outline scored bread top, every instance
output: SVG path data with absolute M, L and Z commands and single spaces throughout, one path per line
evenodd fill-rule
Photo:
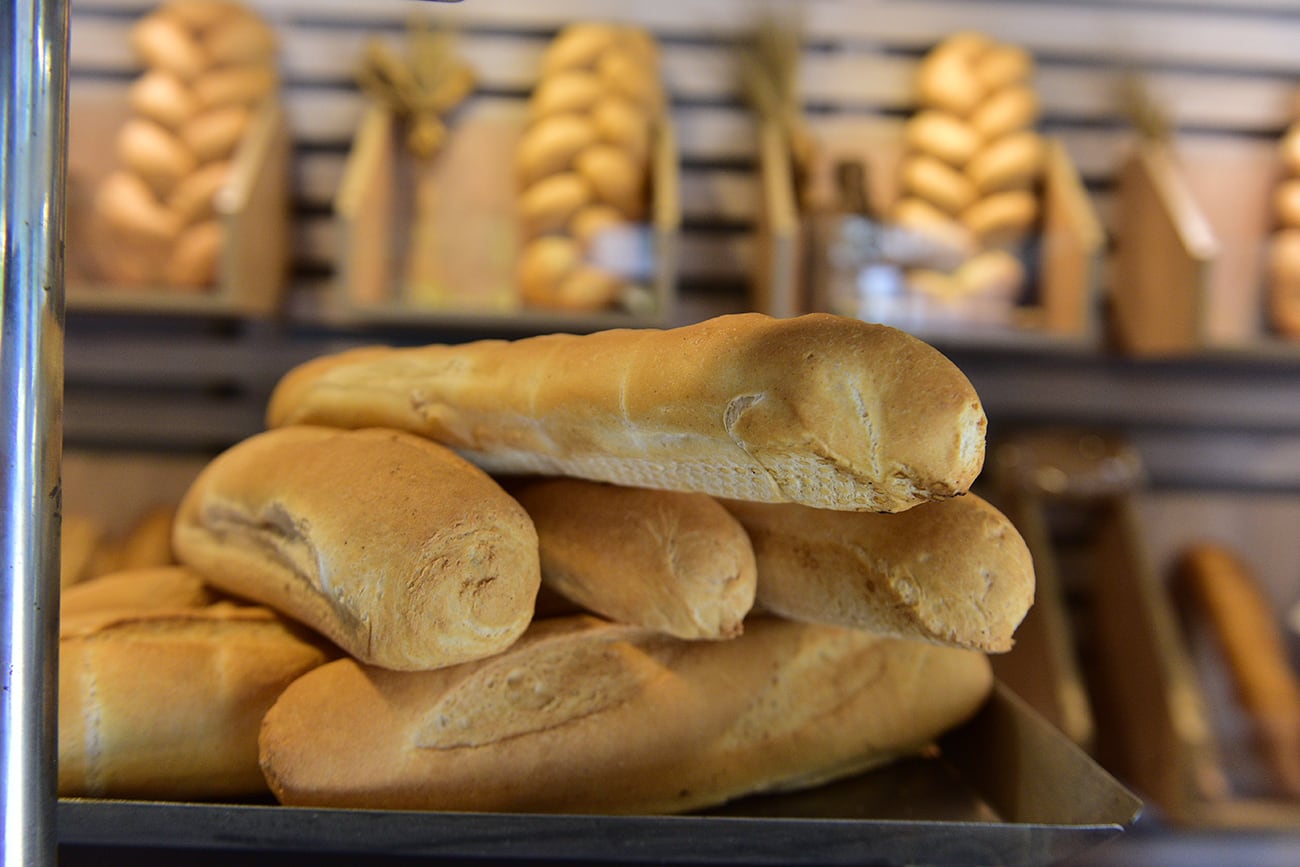
M 800 503 L 823 509 L 897 511 L 965 492 L 983 467 L 986 419 L 977 394 L 961 371 L 933 347 L 897 329 L 824 313 L 780 319 L 753 313 L 724 316 L 676 329 L 618 329 L 586 335 L 553 334 L 513 341 L 492 340 L 404 349 L 368 348 L 316 359 L 289 372 L 275 388 L 268 410 L 269 425 L 317 424 L 351 428 L 381 426 L 408 430 L 444 443 L 491 472 L 574 476 L 640 487 L 695 491 L 742 500 Z
M 239 443 L 209 463 L 183 498 L 175 524 L 174 545 L 178 557 L 218 589 L 265 604 L 314 628 L 364 662 L 399 669 L 435 668 L 498 652 L 515 640 L 529 623 L 540 578 L 536 533 L 525 511 L 487 475 L 437 443 L 395 430 L 349 430 L 299 426 L 264 432 Z

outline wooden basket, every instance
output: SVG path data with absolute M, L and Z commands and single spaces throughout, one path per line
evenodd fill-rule
M 1058 340 L 1094 343 L 1101 334 L 1096 306 L 1103 265 L 1105 234 L 1074 166 L 1060 141 L 1048 139 L 1048 160 L 1042 186 L 1042 215 L 1038 259 L 1030 270 L 1038 273 L 1037 285 L 1031 287 L 1032 302 L 1015 306 L 1006 325 L 994 333 L 993 340 L 1012 334 L 1038 334 Z M 767 123 L 761 123 L 759 154 L 761 214 L 758 223 L 754 308 L 776 315 L 793 315 L 823 306 L 810 296 L 809 269 L 817 252 L 810 248 L 809 217 L 798 208 L 790 154 L 782 133 Z M 810 174 L 825 173 L 838 158 L 862 159 L 868 168 L 874 208 L 885 213 L 897 195 L 897 167 L 903 153 L 897 126 L 867 119 L 819 123 L 813 131 L 821 147 Z
M 227 239 L 221 254 L 218 283 L 206 290 L 176 290 L 163 286 L 109 284 L 97 264 L 99 242 L 92 217 L 93 198 L 103 178 L 117 167 L 112 142 L 130 113 L 124 89 L 93 87 L 72 88 L 69 101 L 67 288 L 68 309 L 133 313 L 168 313 L 263 318 L 280 311 L 287 286 L 291 245 L 291 139 L 283 106 L 276 98 L 262 102 L 233 158 L 230 176 L 218 195 L 217 208 Z
M 665 121 L 656 131 L 653 156 L 651 222 L 643 228 L 648 276 L 633 289 L 638 303 L 625 309 L 587 312 L 556 311 L 524 306 L 515 288 L 516 232 L 513 151 L 526 122 L 521 102 L 474 100 L 453 120 L 444 149 L 423 169 L 398 141 L 398 121 L 386 107 L 374 103 L 367 109 L 354 141 L 334 205 L 340 256 L 327 317 L 336 323 L 363 325 L 425 325 L 488 329 L 588 331 L 614 327 L 658 326 L 669 322 L 674 302 L 680 217 L 676 148 L 672 126 Z M 411 233 L 416 190 L 432 203 L 431 235 L 417 239 Z M 408 257 L 414 245 L 422 245 L 427 253 L 416 279 Z

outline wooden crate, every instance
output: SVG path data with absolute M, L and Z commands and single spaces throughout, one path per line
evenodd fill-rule
M 233 157 L 231 175 L 217 197 L 217 211 L 228 238 L 221 254 L 218 283 L 205 291 L 177 290 L 164 286 L 108 284 L 96 260 L 101 245 L 91 212 L 94 194 L 103 178 L 117 167 L 112 141 L 130 113 L 125 89 L 90 85 L 71 89 L 69 96 L 69 121 L 66 276 L 68 309 L 75 310 L 189 314 L 262 318 L 280 311 L 287 287 L 291 245 L 291 139 L 284 109 L 279 100 L 267 100 L 257 109 L 245 137 Z
M 1007 323 L 993 333 L 992 340 L 1012 334 L 1036 334 L 1063 341 L 1095 342 L 1100 336 L 1100 319 L 1097 309 L 1106 237 L 1076 169 L 1060 140 L 1049 139 L 1047 165 L 1042 184 L 1042 212 L 1037 261 L 1027 270 L 1038 275 L 1037 284 L 1030 287 L 1031 301 L 1015 306 Z M 760 122 L 759 164 L 761 212 L 758 222 L 752 305 L 762 311 L 785 317 L 825 306 L 812 295 L 810 272 L 818 255 L 810 235 L 810 215 L 798 207 L 788 149 L 780 131 Z M 868 168 L 873 207 L 883 214 L 897 197 L 897 167 L 903 154 L 898 123 L 871 119 L 819 121 L 812 127 L 819 144 L 817 160 L 810 171 L 812 185 L 826 185 L 822 178 L 838 158 L 862 159 Z
M 1266 318 L 1266 280 L 1264 268 L 1268 236 L 1272 229 L 1272 194 L 1283 172 L 1275 143 L 1264 140 L 1202 138 L 1171 144 L 1143 141 L 1133 146 L 1119 175 L 1115 257 L 1111 301 L 1115 338 L 1122 351 L 1141 356 L 1173 356 L 1212 350 L 1295 353 L 1300 347 L 1271 333 Z
M 651 220 L 644 228 L 648 275 L 632 289 L 637 303 L 616 311 L 570 312 L 524 306 L 514 286 L 517 245 L 513 152 L 526 120 L 522 102 L 474 98 L 456 117 L 443 150 L 428 166 L 419 166 L 398 140 L 399 124 L 388 109 L 376 103 L 368 106 L 353 143 L 334 206 L 340 256 L 327 317 L 337 323 L 367 325 L 422 325 L 511 330 L 591 330 L 668 324 L 673 310 L 680 217 L 676 147 L 672 125 L 665 121 L 656 131 L 653 155 Z M 411 233 L 416 194 L 431 197 L 434 215 L 429 236 L 418 238 Z M 413 266 L 410 257 L 413 248 L 429 254 Z

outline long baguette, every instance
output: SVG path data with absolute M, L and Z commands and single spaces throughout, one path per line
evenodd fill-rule
M 737 314 L 675 329 L 612 330 L 584 336 L 553 334 L 509 342 L 497 340 L 406 349 L 368 348 L 316 359 L 289 372 L 275 388 L 268 410 L 269 425 L 316 424 L 353 428 L 379 426 L 408 430 L 441 441 L 492 473 L 566 475 L 634 486 L 694 491 L 744 500 L 799 503 L 827 509 L 893 511 L 964 493 L 982 468 L 986 420 L 977 394 L 961 371 L 931 346 L 898 330 L 822 313 L 778 320 L 760 314 Z
M 435 442 L 398 431 L 377 429 L 354 431 L 302 426 L 266 431 L 236 444 L 209 463 L 195 480 L 179 506 L 172 540 L 178 557 L 216 588 L 264 604 L 313 628 L 365 663 L 400 669 L 425 669 L 454 664 L 498 652 L 517 639 L 531 619 L 540 576 L 536 532 L 524 509 L 485 474 Z
M 660 813 L 696 809 L 757 791 L 818 785 L 916 751 L 978 709 L 992 684 L 988 660 L 982 654 L 772 618 L 753 618 L 737 640 L 688 643 L 654 632 L 578 617 L 536 622 L 517 644 L 499 657 L 427 673 L 389 672 L 342 660 L 312 672 L 288 688 L 265 718 L 260 740 L 262 766 L 273 792 L 285 804 L 359 808 L 545 812 Z
M 1014 632 L 1033 602 L 1035 586 L 1032 558 L 1024 541 L 1009 520 L 985 501 L 971 493 L 961 498 L 926 504 L 900 514 L 863 514 L 815 510 L 791 504 L 765 504 L 723 501 L 750 534 L 758 569 L 756 608 L 795 619 L 865 629 L 883 634 L 993 652 L 1010 651 Z
M 742 526 L 715 500 L 705 494 L 632 488 L 574 479 L 540 479 L 506 483 L 507 490 L 526 508 L 538 531 L 543 584 L 586 609 L 619 623 L 652 628 L 683 639 L 730 639 L 741 632 L 743 620 L 754 602 L 756 573 L 752 545 Z

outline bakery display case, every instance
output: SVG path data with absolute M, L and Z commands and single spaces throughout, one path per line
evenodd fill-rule
M 1268 241 L 1288 230 L 1286 137 L 1293 119 L 1298 23 L 1274 4 L 1043 4 L 807 2 L 793 27 L 800 127 L 821 134 L 814 162 L 795 160 L 786 123 L 757 118 L 735 52 L 759 24 L 749 4 L 520 4 L 499 0 L 438 4 L 399 0 L 247 0 L 278 36 L 280 93 L 254 119 L 225 192 L 223 278 L 204 293 L 162 293 L 97 287 L 86 180 L 117 157 L 107 143 L 131 107 L 127 93 L 144 69 L 129 49 L 131 28 L 160 4 L 143 0 L 80 0 L 71 4 L 68 78 L 66 311 L 34 310 L 26 325 L 61 366 L 9 360 L 21 345 L 6 276 L 6 372 L 26 372 L 37 395 L 64 395 L 14 453 L 63 468 L 63 540 L 144 534 L 153 493 L 179 499 L 187 479 L 222 449 L 264 430 L 269 394 L 284 373 L 307 359 L 377 343 L 411 345 L 637 326 L 681 326 L 756 308 L 789 317 L 804 310 L 800 282 L 821 256 L 800 183 L 833 188 L 843 165 L 865 168 L 869 215 L 889 212 L 920 107 L 915 76 L 937 44 L 974 31 L 1033 55 L 1046 171 L 1038 181 L 1042 231 L 1022 249 L 1030 287 L 991 324 L 980 315 L 901 323 L 941 350 L 969 377 L 987 409 L 991 447 L 1015 431 L 1068 422 L 1125 438 L 1145 468 L 1141 490 L 1091 504 L 1061 527 L 1059 490 L 1007 496 L 990 463 L 977 489 L 1011 519 L 1033 552 L 1039 594 L 1011 655 L 994 660 L 999 684 L 979 714 L 915 758 L 798 794 L 755 797 L 685 816 L 550 816 L 285 807 L 260 800 L 57 798 L 34 766 L 35 837 L 71 863 L 119 856 L 148 864 L 199 852 L 218 860 L 407 859 L 749 863 L 777 857 L 785 863 L 1194 863 L 1197 857 L 1283 864 L 1296 845 L 1294 803 L 1260 782 L 1268 775 L 1221 654 L 1174 593 L 1176 553 L 1203 536 L 1248 555 L 1295 666 L 1294 637 L 1283 616 L 1296 601 L 1294 549 L 1285 545 L 1299 490 L 1296 344 L 1276 312 L 1289 290 Z M 618 307 L 580 312 L 520 306 L 512 257 L 493 257 L 493 224 L 513 234 L 514 160 L 547 47 L 570 25 L 603 18 L 643 28 L 657 40 L 667 110 L 653 145 L 651 196 L 635 240 L 638 284 Z M 413 167 L 403 139 L 407 121 L 358 84 L 356 62 L 372 39 L 410 36 L 412 9 L 445 27 L 475 72 L 475 92 L 444 117 L 450 137 L 438 169 Z M 10 563 L 40 573 L 59 517 L 32 497 Z M 1167 125 L 1159 142 L 1137 129 L 1121 85 L 1139 68 Z M 393 241 L 419 237 L 425 270 L 419 281 L 394 278 L 415 265 Z M 6 613 L 48 610 L 48 588 L 18 592 Z M 70 506 L 92 487 L 100 526 L 79 525 Z M 112 552 L 63 562 L 83 574 L 100 571 Z M 16 621 L 7 648 L 51 625 Z M 443 209 L 421 228 L 413 211 L 418 197 Z M 38 160 L 28 176 L 57 178 L 57 168 Z

